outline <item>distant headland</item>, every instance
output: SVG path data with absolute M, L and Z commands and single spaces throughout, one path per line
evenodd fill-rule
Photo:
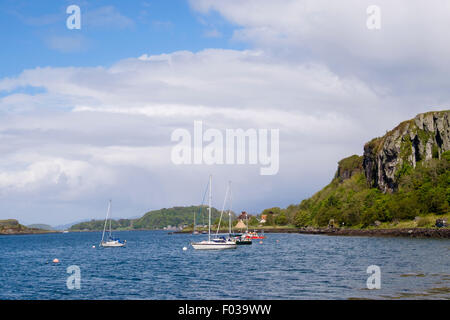
M 14 219 L 8 219 L 4 220 L 0 220 L 0 235 L 5 235 L 28 234 L 34 234 L 53 233 L 58 231 L 52 230 L 46 230 L 42 228 L 36 227 L 28 227 L 21 224 L 20 224 L 18 220 Z

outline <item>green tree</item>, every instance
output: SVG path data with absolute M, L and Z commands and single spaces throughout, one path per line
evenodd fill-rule
M 251 216 L 249 220 L 248 221 L 248 225 L 251 226 L 258 226 L 259 222 L 257 218 L 255 216 Z
M 265 225 L 271 226 L 275 225 L 274 215 L 269 213 L 268 215 L 267 213 L 267 217 L 266 220 Z
M 260 214 L 264 215 L 262 214 L 268 214 L 266 215 L 272 214 L 277 215 L 281 213 L 281 209 L 278 207 L 272 207 L 274 208 L 270 208 L 263 210 L 264 211 Z
M 299 210 L 295 216 L 295 225 L 300 228 L 301 227 L 306 227 L 310 225 L 311 223 L 310 216 L 307 210 Z
M 275 221 L 276 225 L 283 226 L 288 224 L 288 220 L 285 212 L 281 212 L 280 214 L 275 217 Z

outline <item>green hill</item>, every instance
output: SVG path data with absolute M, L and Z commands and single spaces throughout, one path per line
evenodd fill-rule
M 54 230 L 52 226 L 45 224 L 32 224 L 27 226 L 29 228 L 45 230 L 52 231 Z
M 420 114 L 411 120 L 405 121 L 382 137 L 373 139 L 364 146 L 363 156 L 354 155 L 339 161 L 337 171 L 331 183 L 308 199 L 303 200 L 299 205 L 292 205 L 285 209 L 276 208 L 266 209 L 263 213 L 273 212 L 273 221 L 282 216 L 286 217 L 288 223 L 294 224 L 298 227 L 324 227 L 330 224 L 354 228 L 382 227 L 389 228 L 433 227 L 437 218 L 446 219 L 450 218 L 450 110 Z
M 207 207 L 195 206 L 183 207 L 179 207 L 167 208 L 151 211 L 144 214 L 141 218 L 133 219 L 120 219 L 111 221 L 111 226 L 113 230 L 125 230 L 148 229 L 161 229 L 168 226 L 174 226 L 191 225 L 194 221 L 194 211 L 196 214 L 196 223 L 197 225 L 205 223 L 206 225 L 208 222 L 208 216 Z M 74 231 L 86 230 L 90 231 L 99 230 L 103 230 L 104 224 L 104 220 L 92 220 L 73 225 L 69 230 Z M 212 223 L 220 216 L 220 211 L 212 207 Z
M 416 164 L 416 168 L 399 176 L 397 183 L 396 191 L 389 193 L 385 193 L 376 188 L 370 188 L 363 172 L 355 170 L 355 172 L 349 179 L 341 180 L 338 176 L 326 187 L 308 199 L 303 201 L 298 207 L 298 212 L 295 217 L 295 223 L 298 227 L 313 226 L 327 226 L 332 218 L 340 226 L 370 227 L 382 223 L 393 223 L 397 224 L 402 221 L 416 219 L 416 227 L 432 227 L 435 220 L 427 217 L 436 216 L 448 217 L 450 200 L 450 151 L 445 151 L 440 159 L 432 159 L 426 162 L 420 162 Z
M 49 232 L 48 230 L 44 230 L 36 228 L 33 228 L 27 227 L 19 223 L 17 220 L 13 219 L 8 219 L 6 220 L 0 220 L 0 234 L 27 234 L 40 233 L 44 233 Z

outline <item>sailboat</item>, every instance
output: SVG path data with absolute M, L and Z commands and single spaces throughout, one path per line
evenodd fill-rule
M 126 242 L 126 240 L 122 241 L 120 239 L 112 237 L 111 219 L 110 215 L 111 205 L 111 200 L 109 200 L 107 213 L 106 215 L 104 227 L 102 237 L 102 239 L 100 243 L 100 246 L 105 247 L 121 247 L 125 246 Z M 107 240 L 105 240 L 105 235 L 108 219 L 109 217 L 109 234 Z
M 208 184 L 207 187 L 205 190 L 205 192 L 202 199 L 201 205 L 198 210 L 199 210 L 198 215 L 201 215 L 203 223 L 202 225 L 204 228 L 205 223 L 204 222 L 203 206 L 208 189 Z M 196 230 L 197 223 L 196 220 L 196 212 L 194 209 L 194 216 L 193 231 L 192 235 L 206 234 L 208 233 L 205 231 L 199 232 L 201 231 Z
M 211 211 L 212 191 L 211 193 L 212 187 L 212 177 L 210 174 L 209 181 L 209 200 L 208 215 L 209 219 L 208 224 L 208 240 L 197 242 L 191 242 L 192 247 L 197 250 L 215 250 L 234 249 L 237 247 L 236 242 L 230 239 L 226 239 L 222 237 L 218 238 L 211 239 Z M 220 227 L 220 222 L 219 225 Z
M 237 245 L 251 245 L 252 243 L 252 239 L 246 236 L 248 233 L 248 224 L 249 226 L 248 219 L 248 214 L 246 214 L 247 226 L 247 230 L 245 234 L 239 234 L 235 236 L 236 241 Z
M 238 245 L 252 244 L 252 240 L 251 239 L 247 239 L 240 233 L 232 233 L 231 222 L 231 180 L 228 184 L 228 187 L 227 192 L 225 196 L 225 200 L 223 204 L 222 212 L 220 215 L 220 220 L 221 222 L 222 220 L 222 215 L 223 211 L 225 208 L 225 203 L 227 199 L 228 193 L 230 194 L 229 199 L 230 203 L 230 207 L 228 209 L 228 239 L 235 242 L 237 246 Z M 248 227 L 248 216 L 247 218 L 247 229 Z M 217 233 L 215 234 L 219 233 L 219 228 L 217 228 Z

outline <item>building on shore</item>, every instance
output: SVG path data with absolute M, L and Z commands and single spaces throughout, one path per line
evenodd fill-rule
M 242 221 L 244 220 L 239 219 L 238 223 L 236 224 L 234 228 L 239 229 L 246 229 L 247 227 L 247 225 Z

